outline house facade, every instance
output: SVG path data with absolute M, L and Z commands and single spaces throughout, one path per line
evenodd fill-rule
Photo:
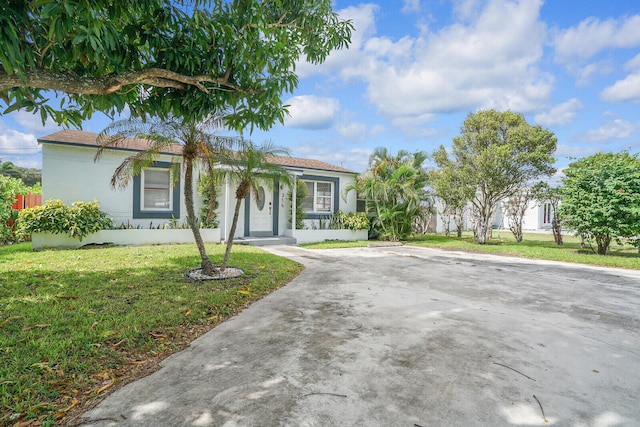
M 554 213 L 552 206 L 548 203 L 543 203 L 533 199 L 529 204 L 523 217 L 522 230 L 526 232 L 551 232 L 552 222 Z M 509 229 L 509 217 L 505 213 L 503 206 L 504 201 L 499 202 L 495 213 L 489 225 L 495 229 Z M 442 217 L 437 211 L 432 218 L 432 224 L 431 228 L 437 233 L 445 233 L 445 226 Z M 469 214 L 472 205 L 468 205 L 465 210 L 463 231 L 472 231 L 474 226 Z M 452 217 L 449 227 L 450 232 L 456 232 L 456 224 Z
M 63 130 L 38 139 L 42 147 L 42 188 L 43 200 L 60 199 L 67 205 L 77 201 L 99 201 L 101 209 L 112 218 L 116 227 L 129 228 L 172 228 L 186 224 L 186 209 L 184 201 L 184 178 L 180 168 L 180 147 L 176 146 L 161 154 L 153 166 L 143 170 L 124 186 L 112 187 L 111 182 L 115 170 L 126 158 L 146 149 L 146 141 L 142 139 L 132 139 L 118 147 L 105 150 L 98 160 L 94 161 L 98 146 L 97 134 L 74 130 Z M 317 222 L 340 210 L 347 213 L 356 211 L 356 192 L 344 193 L 345 188 L 356 179 L 357 174 L 353 171 L 318 160 L 276 156 L 270 161 L 285 168 L 293 178 L 299 178 L 307 187 L 308 197 L 302 202 L 305 209 L 305 228 L 315 228 Z M 295 237 L 295 223 L 291 221 L 292 212 L 291 188 L 281 183 L 265 182 L 259 186 L 258 198 L 253 195 L 242 201 L 235 238 L 254 236 L 286 236 Z M 224 240 L 230 231 L 235 204 L 235 184 L 227 173 L 226 178 L 217 195 L 218 207 L 216 211 L 220 230 L 220 240 Z M 197 212 L 204 204 L 198 192 L 194 188 L 194 203 Z

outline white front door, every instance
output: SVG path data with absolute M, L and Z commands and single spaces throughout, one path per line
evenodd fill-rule
M 273 236 L 273 192 L 274 191 L 265 186 L 261 185 L 258 188 L 258 198 L 255 194 L 251 194 L 250 217 L 250 229 L 249 234 L 253 236 Z

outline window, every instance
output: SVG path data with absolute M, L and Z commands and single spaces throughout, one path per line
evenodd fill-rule
M 171 209 L 172 203 L 171 179 L 169 169 L 158 169 L 155 168 L 143 170 L 142 175 L 142 183 L 143 181 L 141 202 L 142 202 L 141 210 L 145 210 L 166 211 Z
M 173 179 L 171 163 L 165 162 L 155 162 L 151 167 L 143 169 L 141 173 L 133 178 L 133 219 L 163 219 L 180 218 L 180 184 L 179 179 Z
M 552 207 L 550 203 L 545 203 L 543 207 L 543 224 L 551 224 L 552 220 Z
M 304 181 L 307 188 L 307 195 L 303 202 L 303 209 L 309 213 L 333 213 L 333 198 L 334 200 L 333 191 L 333 182 L 313 181 Z

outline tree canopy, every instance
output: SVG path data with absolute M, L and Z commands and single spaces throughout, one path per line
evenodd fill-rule
M 633 156 L 627 152 L 619 153 L 600 153 L 572 162 L 564 172 L 560 213 L 564 225 L 587 238 L 595 238 L 599 254 L 605 255 L 612 239 L 635 238 L 640 235 L 640 160 L 637 154 Z
M 473 196 L 470 201 L 474 209 L 476 235 L 478 243 L 485 244 L 489 226 L 498 202 L 511 196 L 525 185 L 543 176 L 552 174 L 555 170 L 553 164 L 555 160 L 552 156 L 556 148 L 557 141 L 553 133 L 538 126 L 529 125 L 522 114 L 506 111 L 485 110 L 468 114 L 461 128 L 461 134 L 454 138 L 450 156 L 443 145 L 432 154 L 436 163 L 443 170 L 456 170 L 450 176 L 454 177 L 460 185 L 470 189 Z
M 0 5 L 0 98 L 7 107 L 2 114 L 16 110 L 39 111 L 43 121 L 49 116 L 58 123 L 80 127 L 82 120 L 88 119 L 97 111 L 112 115 L 128 107 L 133 117 L 157 116 L 163 119 L 171 115 L 191 121 L 199 120 L 211 113 L 228 111 L 227 125 L 236 129 L 255 126 L 264 130 L 284 118 L 285 111 L 280 97 L 283 92 L 290 92 L 298 85 L 295 63 L 302 58 L 314 63 L 322 62 L 332 50 L 347 47 L 353 26 L 351 22 L 340 19 L 332 9 L 330 0 L 138 0 L 131 2 L 104 0 L 10 0 Z M 60 98 L 59 105 L 50 102 L 53 90 Z

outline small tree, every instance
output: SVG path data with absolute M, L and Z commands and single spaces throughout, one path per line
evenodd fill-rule
M 640 160 L 637 155 L 632 155 L 625 151 L 620 153 L 599 153 L 571 163 L 565 171 L 564 186 L 561 191 L 563 201 L 559 211 L 565 225 L 588 239 L 595 239 L 597 246 L 597 253 L 605 256 L 612 240 L 633 239 L 640 234 Z
M 527 186 L 518 190 L 510 197 L 502 203 L 503 213 L 507 218 L 509 227 L 518 243 L 522 242 L 523 238 L 522 226 L 525 215 L 530 203 L 535 196 L 537 186 L 533 188 Z
M 463 225 L 463 213 L 468 202 L 473 196 L 473 188 L 465 185 L 460 172 L 453 163 L 449 161 L 447 157 L 442 155 L 447 153 L 439 150 L 439 152 L 434 153 L 434 159 L 440 168 L 430 171 L 430 184 L 438 200 L 441 219 L 442 217 L 446 236 L 450 236 L 450 225 L 452 217 L 456 223 L 457 237 L 461 238 Z
M 272 186 L 277 182 L 281 182 L 287 185 L 291 185 L 291 179 L 287 171 L 283 167 L 269 162 L 272 157 L 280 155 L 290 155 L 287 150 L 276 146 L 269 142 L 258 146 L 248 140 L 239 140 L 238 145 L 238 150 L 233 152 L 223 161 L 230 166 L 230 180 L 237 183 L 235 194 L 236 201 L 232 223 L 227 242 L 223 261 L 220 267 L 221 272 L 226 269 L 231 251 L 237 226 L 241 204 L 252 193 L 256 199 L 259 197 L 258 188 L 260 182 L 268 186 Z
M 551 225 L 555 243 L 560 246 L 563 245 L 562 230 L 562 222 L 559 210 L 560 204 L 562 200 L 561 187 L 551 187 L 545 183 L 541 183 L 535 192 L 534 196 L 538 203 L 542 205 L 544 209 L 549 208 L 547 213 L 545 210 L 545 214 L 551 217 Z

